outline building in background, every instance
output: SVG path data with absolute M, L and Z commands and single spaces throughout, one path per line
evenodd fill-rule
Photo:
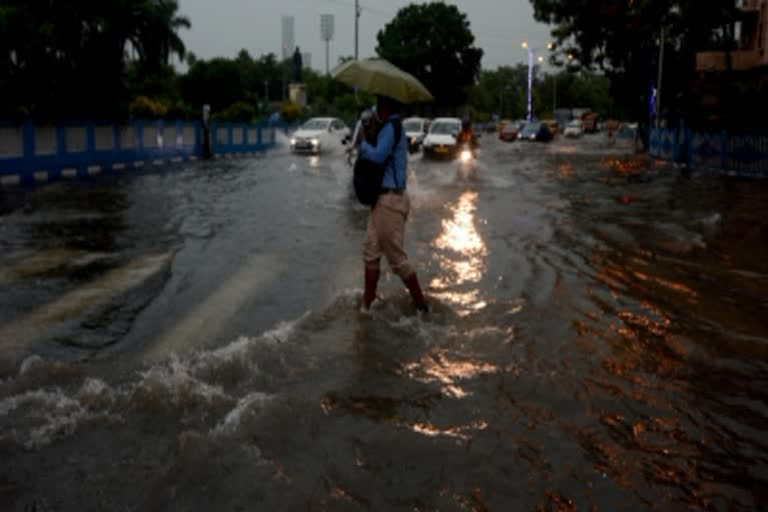
M 768 53 L 766 49 L 768 42 L 768 0 L 740 0 L 741 17 L 740 25 L 739 47 L 731 52 L 732 71 L 748 71 L 763 67 L 768 67 Z M 697 54 L 697 72 L 716 72 L 725 71 L 727 66 L 727 57 L 726 52 L 721 51 L 717 52 L 702 52 Z
M 295 20 L 293 16 L 282 16 L 282 60 L 291 59 L 295 49 Z

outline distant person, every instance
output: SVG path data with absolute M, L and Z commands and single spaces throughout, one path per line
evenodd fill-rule
M 379 96 L 377 104 L 377 116 L 383 124 L 378 134 L 375 146 L 367 142 L 362 142 L 359 149 L 360 158 L 386 167 L 381 186 L 381 194 L 369 214 L 364 250 L 365 288 L 362 305 L 363 311 L 368 311 L 375 300 L 380 273 L 380 263 L 382 256 L 386 257 L 393 272 L 401 278 L 408 290 L 418 310 L 424 312 L 429 310 L 415 270 L 410 262 L 404 249 L 405 229 L 410 210 L 410 201 L 407 190 L 408 140 L 402 128 L 397 102 L 384 96 Z M 396 131 L 400 133 L 399 140 L 395 140 Z

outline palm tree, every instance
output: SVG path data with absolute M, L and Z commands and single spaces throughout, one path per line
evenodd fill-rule
M 188 18 L 177 14 L 179 8 L 177 0 L 144 0 L 133 6 L 135 17 L 134 31 L 130 41 L 139 53 L 142 63 L 150 69 L 155 69 L 160 66 L 168 64 L 171 56 L 175 54 L 182 60 L 187 52 L 185 46 L 179 35 L 180 29 L 189 29 L 191 25 Z

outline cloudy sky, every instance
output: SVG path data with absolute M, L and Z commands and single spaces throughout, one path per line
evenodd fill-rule
M 181 13 L 189 17 L 193 28 L 182 33 L 188 49 L 201 58 L 220 56 L 232 57 L 243 47 L 254 55 L 272 52 L 279 55 L 281 51 L 281 16 L 288 15 L 295 16 L 295 40 L 303 52 L 312 52 L 312 67 L 323 71 L 325 66 L 325 47 L 320 35 L 320 14 L 335 14 L 335 36 L 330 46 L 330 58 L 331 68 L 337 62 L 339 55 L 352 55 L 354 51 L 354 0 L 179 0 Z M 483 66 L 489 68 L 523 61 L 524 57 L 520 44 L 524 40 L 530 41 L 533 46 L 545 47 L 549 39 L 549 28 L 534 21 L 530 0 L 456 0 L 451 2 L 468 15 L 478 45 L 485 50 Z M 399 8 L 412 2 L 405 0 L 361 0 L 363 12 L 360 22 L 360 57 L 372 56 L 375 52 L 376 34 L 396 13 Z

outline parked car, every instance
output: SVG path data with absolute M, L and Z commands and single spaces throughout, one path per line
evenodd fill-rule
M 433 120 L 430 126 L 429 132 L 425 138 L 422 146 L 424 155 L 434 157 L 444 157 L 453 158 L 458 151 L 457 137 L 461 130 L 461 120 L 457 118 L 438 118 Z
M 403 121 L 403 128 L 409 143 L 409 151 L 414 152 L 418 151 L 420 149 L 428 130 L 428 120 L 423 118 L 414 117 L 408 118 Z
M 555 120 L 549 119 L 547 120 L 543 120 L 542 122 L 547 125 L 553 137 L 559 133 L 559 125 L 557 121 Z
M 638 128 L 638 123 L 622 123 L 616 133 L 616 138 L 619 139 L 630 140 L 634 141 L 636 137 Z
M 582 136 L 584 132 L 584 128 L 582 120 L 571 120 L 567 125 L 564 131 L 564 136 L 568 138 L 578 138 Z
M 614 136 L 618 131 L 620 129 L 621 125 L 619 121 L 614 119 L 609 119 L 599 124 L 598 122 L 600 131 L 608 132 L 606 134 L 610 137 Z
M 342 146 L 342 141 L 350 136 L 350 130 L 340 119 L 334 118 L 312 118 L 303 124 L 293 135 L 290 141 L 290 147 L 292 152 L 299 153 L 310 153 L 317 154 Z
M 523 126 L 522 124 L 518 123 L 508 123 L 502 130 L 499 134 L 499 139 L 506 142 L 512 142 L 518 139 L 518 136 Z
M 599 115 L 596 113 L 588 113 L 583 116 L 582 119 L 584 126 L 584 133 L 598 133 L 598 127 Z
M 523 129 L 518 138 L 521 140 L 529 141 L 548 142 L 552 140 L 553 136 L 547 124 L 539 121 L 534 121 L 527 124 Z
M 503 131 L 504 127 L 512 122 L 513 121 L 506 119 L 504 119 L 497 122 L 496 127 L 497 132 L 499 132 Z

